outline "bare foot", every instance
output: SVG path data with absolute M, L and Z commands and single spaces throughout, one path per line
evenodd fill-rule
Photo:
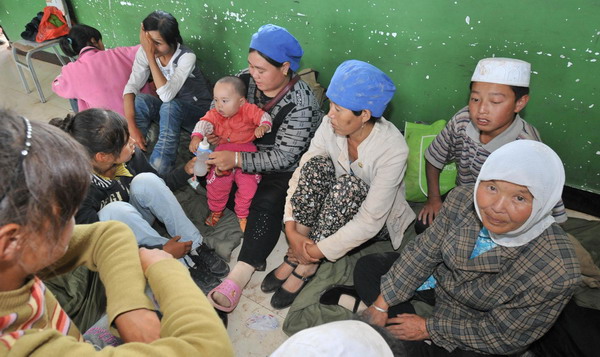
M 213 299 L 215 303 L 219 305 L 227 308 L 231 306 L 231 303 L 228 298 L 224 295 L 218 292 L 214 292 L 211 297 Z
M 163 245 L 163 250 L 171 254 L 174 258 L 179 259 L 183 257 L 190 252 L 192 245 L 192 241 L 182 242 L 178 242 L 181 238 L 180 236 L 176 236 L 171 238 L 168 242 Z

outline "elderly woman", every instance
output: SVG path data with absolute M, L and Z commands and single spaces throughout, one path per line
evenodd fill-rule
M 320 259 L 335 261 L 346 255 L 349 251 L 372 239 L 379 240 L 391 239 L 394 246 L 399 247 L 405 229 L 415 217 L 404 197 L 403 179 L 408 151 L 404 138 L 397 128 L 381 116 L 396 90 L 390 78 L 377 68 L 363 61 L 351 60 L 343 63 L 336 69 L 327 92 L 330 102 L 330 109 L 290 181 L 285 210 L 285 230 L 290 246 L 287 256 L 279 267 L 267 275 L 261 287 L 264 292 L 276 291 L 271 300 L 271 306 L 280 309 L 290 305 L 308 280 L 316 273 Z
M 517 353 L 542 336 L 552 325 L 570 298 L 580 278 L 579 266 L 573 249 L 565 233 L 551 215 L 551 210 L 559 200 L 565 177 L 561 159 L 547 146 L 537 141 L 519 140 L 505 145 L 490 155 L 482 167 L 475 185 L 457 187 L 450 193 L 432 226 L 408 245 L 401 254 L 391 253 L 386 256 L 365 256 L 358 262 L 354 275 L 355 286 L 361 299 L 369 306 L 365 313 L 373 322 L 382 326 L 387 324 L 389 330 L 404 342 L 410 356 L 451 356 L 504 355 Z M 433 314 L 427 318 L 419 316 L 408 301 L 412 298 L 434 303 Z
M 257 173 L 263 175 L 251 205 L 243 241 L 237 263 L 223 283 L 209 293 L 215 307 L 226 312 L 233 310 L 238 304 L 242 289 L 246 286 L 255 270 L 264 270 L 267 258 L 275 246 L 281 233 L 281 225 L 288 182 L 302 155 L 306 150 L 318 126 L 322 114 L 314 95 L 309 86 L 296 75 L 303 52 L 299 42 L 284 28 L 270 24 L 262 26 L 252 37 L 248 57 L 249 68 L 237 75 L 247 84 L 247 102 L 257 105 L 270 114 L 273 119 L 272 131 L 254 142 L 259 152 L 244 152 L 222 151 L 212 153 L 207 164 L 213 164 L 221 171 L 238 168 L 247 173 Z

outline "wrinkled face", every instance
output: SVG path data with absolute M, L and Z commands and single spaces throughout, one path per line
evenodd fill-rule
M 485 144 L 508 128 L 512 123 L 516 113 L 522 110 L 527 103 L 529 97 L 527 94 L 515 102 L 515 94 L 509 85 L 481 82 L 473 82 L 471 92 L 469 103 L 469 110 L 471 121 L 476 125 L 480 132 L 488 138 L 485 142 Z
M 268 92 L 277 90 L 283 86 L 287 77 L 286 75 L 288 70 L 289 65 L 287 62 L 280 68 L 276 67 L 271 64 L 259 54 L 255 51 L 249 52 L 248 59 L 250 74 L 254 80 L 258 89 L 264 92 Z
M 231 117 L 237 113 L 239 109 L 245 102 L 245 98 L 239 95 L 235 90 L 233 84 L 229 83 L 217 83 L 214 88 L 214 94 L 215 108 L 222 116 L 227 117 Z
M 357 131 L 361 130 L 363 124 L 363 120 L 361 116 L 357 116 L 350 110 L 346 108 L 340 106 L 335 103 L 330 101 L 330 108 L 328 114 L 327 114 L 331 120 L 331 124 L 334 131 L 337 135 L 345 136 L 349 136 Z
M 155 57 L 161 57 L 170 54 L 174 52 L 174 48 L 171 47 L 163 38 L 158 31 L 155 30 L 151 31 L 146 31 L 150 36 L 155 47 Z
M 490 232 L 497 234 L 502 234 L 516 230 L 524 224 L 532 213 L 533 197 L 527 187 L 504 181 L 496 180 L 481 181 L 477 189 L 476 198 L 483 224 Z

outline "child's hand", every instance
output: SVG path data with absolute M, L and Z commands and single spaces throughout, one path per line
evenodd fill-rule
M 216 135 L 213 133 L 208 133 L 206 134 L 207 140 L 211 145 L 215 145 L 215 146 L 219 144 L 220 142 L 220 137 Z
M 174 257 L 167 252 L 163 250 L 157 249 L 153 249 L 139 248 L 139 254 L 142 267 L 144 274 L 148 267 L 157 262 L 163 260 L 167 259 L 171 259 Z
M 203 140 L 198 136 L 193 136 L 190 143 L 189 147 L 189 151 L 193 153 L 195 153 L 197 150 L 199 143 Z
M 255 129 L 255 136 L 256 138 L 260 138 L 264 136 L 264 135 L 270 128 L 268 125 L 264 124 L 262 124 Z
M 171 254 L 174 258 L 179 259 L 186 255 L 186 254 L 190 252 L 192 244 L 192 241 L 180 242 L 181 236 L 176 236 L 172 238 L 167 242 L 163 246 L 163 250 Z

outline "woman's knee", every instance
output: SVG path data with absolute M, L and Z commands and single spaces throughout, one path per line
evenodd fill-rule
M 318 155 L 311 158 L 302 166 L 301 173 L 303 174 L 314 173 L 320 175 L 326 174 L 329 175 L 335 175 L 335 168 L 333 162 L 329 156 Z
M 331 190 L 334 196 L 342 198 L 343 197 L 350 197 L 350 195 L 354 196 L 356 192 L 357 193 L 363 193 L 365 197 L 368 192 L 369 187 L 363 180 L 355 176 L 349 174 L 345 174 L 338 177 L 336 181 Z

